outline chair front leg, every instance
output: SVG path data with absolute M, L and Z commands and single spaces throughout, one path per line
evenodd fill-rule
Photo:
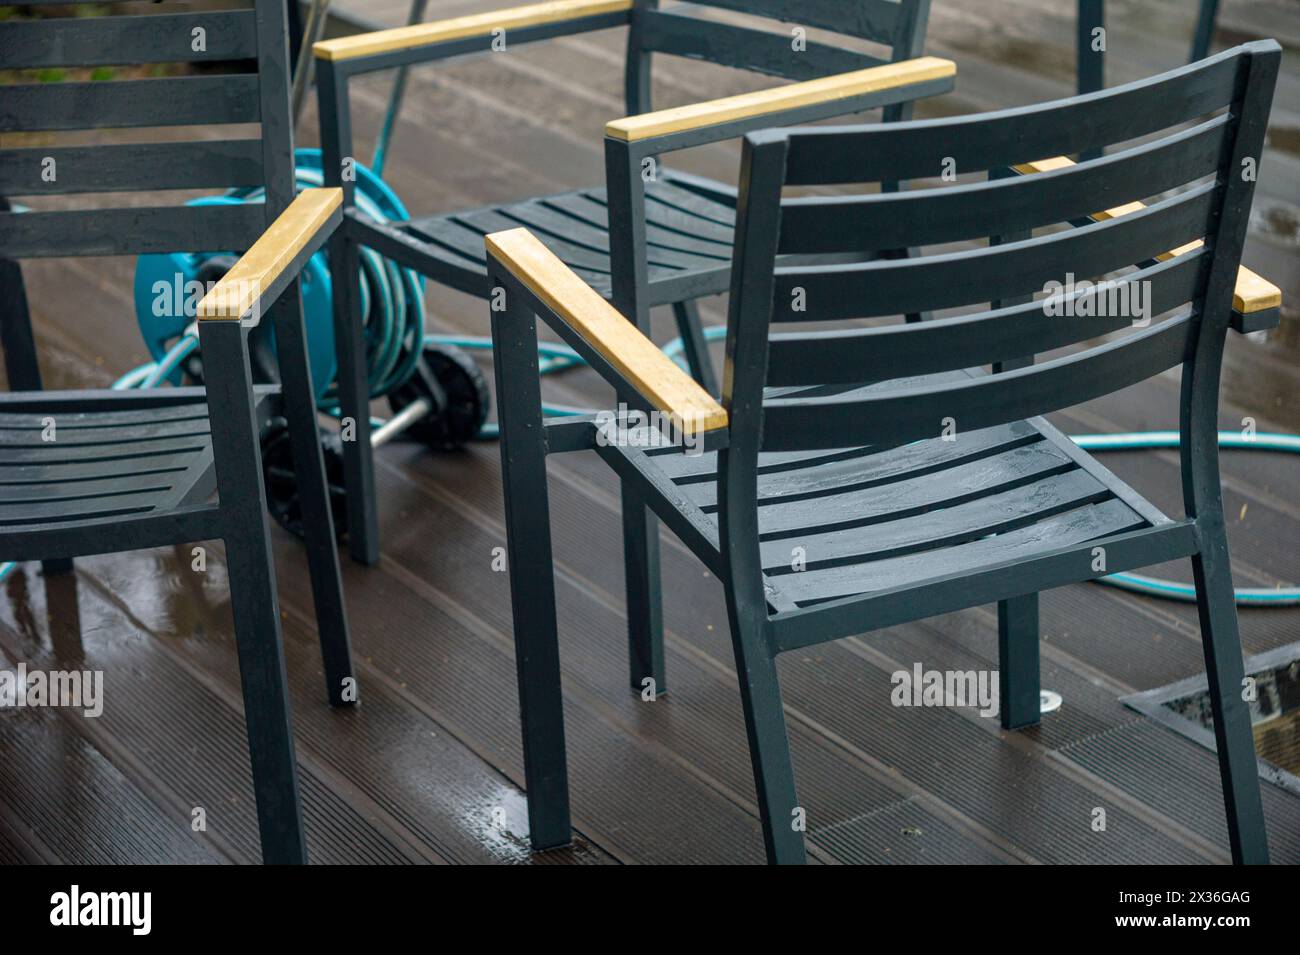
M 625 484 L 622 493 L 622 511 L 628 624 L 630 685 L 636 694 L 646 692 L 645 679 L 653 680 L 654 696 L 666 692 L 662 638 L 658 521 L 635 492 Z M 611 304 L 649 338 L 650 316 L 647 300 L 648 273 L 646 239 L 645 189 L 640 163 L 626 142 L 607 138 L 605 152 L 610 245 Z M 688 321 L 682 326 L 689 353 L 704 346 L 697 313 L 693 324 Z M 653 173 L 658 174 L 658 157 L 650 157 Z M 697 351 L 704 362 L 708 360 L 706 352 Z
M 258 434 L 244 330 L 238 321 L 201 322 L 202 351 L 205 363 L 210 423 L 220 506 L 223 516 L 232 606 L 263 859 L 268 864 L 305 863 L 306 854 L 276 587 L 260 459 Z
M 552 550 L 535 318 L 513 280 L 492 275 L 492 288 L 505 288 L 505 310 L 491 315 L 507 540 L 507 550 L 531 846 L 538 851 L 570 844 L 571 830 Z
M 272 309 L 286 418 L 288 422 L 295 472 L 298 482 L 311 581 L 329 702 L 335 706 L 359 702 L 351 658 L 349 632 L 336 547 L 336 540 L 320 444 L 314 391 L 306 346 L 300 285 L 295 282 L 280 298 Z

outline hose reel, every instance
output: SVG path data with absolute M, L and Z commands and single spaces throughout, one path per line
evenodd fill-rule
M 419 441 L 436 450 L 457 449 L 478 434 L 488 414 L 490 398 L 485 377 L 468 355 L 448 343 L 426 340 L 423 277 L 363 247 L 360 257 L 361 306 L 370 397 L 387 399 L 394 416 L 371 432 L 375 448 L 400 436 Z M 193 311 L 202 295 L 232 267 L 237 257 L 231 251 L 215 250 L 210 252 L 145 255 L 138 258 L 134 285 L 137 322 L 152 361 L 123 376 L 115 387 L 151 387 L 163 384 L 202 383 L 202 363 Z M 302 271 L 303 307 L 307 349 L 318 404 L 323 413 L 338 416 L 331 280 L 326 252 L 313 255 Z M 272 418 L 262 436 L 263 464 L 270 511 L 277 522 L 295 534 L 302 535 L 297 483 L 284 419 Z M 407 220 L 408 214 L 397 195 L 371 169 L 356 165 L 356 206 L 364 213 L 382 222 Z M 342 475 L 342 441 L 337 433 L 324 429 L 321 442 L 336 524 L 341 536 L 346 526 L 346 501 Z M 273 382 L 277 379 L 273 324 L 265 321 L 250 336 L 250 355 L 255 382 Z M 320 151 L 312 149 L 295 150 L 295 186 L 300 190 L 323 185 Z M 261 188 L 246 188 L 195 200 L 190 204 L 231 204 L 265 201 Z

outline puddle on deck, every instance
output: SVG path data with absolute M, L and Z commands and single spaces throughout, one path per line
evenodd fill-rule
M 1246 672 L 1253 681 L 1254 699 L 1248 700 L 1257 755 L 1266 766 L 1261 765 L 1261 776 L 1293 792 L 1300 793 L 1300 643 L 1295 643 L 1246 660 Z M 1123 700 L 1126 704 L 1180 734 L 1210 748 L 1214 747 L 1212 706 L 1204 677 L 1199 677 L 1135 695 Z

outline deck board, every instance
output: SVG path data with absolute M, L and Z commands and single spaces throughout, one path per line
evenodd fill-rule
M 595 456 L 561 456 L 550 467 L 568 750 L 577 840 L 572 850 L 528 855 L 507 576 L 491 571 L 493 548 L 503 545 L 500 464 L 494 443 L 440 456 L 398 441 L 378 456 L 384 558 L 376 569 L 343 564 L 363 706 L 336 713 L 325 704 L 302 546 L 276 528 L 275 545 L 310 848 L 314 861 L 585 864 L 762 861 L 762 846 L 721 588 L 677 540 L 663 537 L 669 694 L 647 704 L 627 690 L 617 483 Z M 1224 862 L 1228 856 L 1214 756 L 1125 709 L 1118 697 L 1198 673 L 1204 666 L 1192 608 L 1082 584 L 1043 595 L 1043 682 L 1066 700 L 1040 727 L 1013 734 L 966 710 L 898 710 L 888 703 L 892 669 L 997 667 L 995 608 L 979 608 L 787 655 L 779 665 L 812 859 L 819 862 Z M 104 668 L 110 700 L 98 721 L 53 711 L 0 714 L 0 861 L 247 862 L 258 857 L 222 549 L 212 544 L 206 576 L 192 574 L 185 550 L 168 549 L 79 560 L 73 578 L 48 581 L 27 564 L 0 587 L 0 660 Z M 414 72 L 388 178 L 414 211 L 433 214 L 599 183 L 601 127 L 620 111 L 622 32 L 607 31 Z M 1072 0 L 936 3 L 930 51 L 959 61 L 958 93 L 923 106 L 925 116 L 1016 104 L 1066 93 L 1070 84 Z M 145 358 L 133 330 L 130 259 L 25 264 L 48 384 L 100 387 Z M 1295 457 L 1226 452 L 1223 461 L 1230 542 L 1239 584 L 1261 586 L 1300 580 Z M 1293 324 L 1258 341 L 1231 341 L 1221 426 L 1235 429 L 1250 415 L 1262 430 L 1300 430 L 1300 347 Z M 1177 63 L 1191 3 L 1114 1 L 1115 82 Z M 1167 376 L 1053 418 L 1067 432 L 1170 428 L 1176 420 L 1177 381 Z M 1252 22 L 1270 23 L 1289 46 L 1274 124 L 1294 131 L 1300 10 L 1273 0 L 1225 2 L 1222 38 Z M 1168 513 L 1180 513 L 1176 453 L 1107 454 L 1106 463 Z M 655 86 L 660 106 L 756 88 L 747 75 L 679 61 Z M 1265 808 L 1275 860 L 1300 862 L 1300 797 L 1266 785 Z M 1242 639 L 1249 654 L 1300 640 L 1300 609 L 1241 612 Z M 443 332 L 486 334 L 483 303 L 430 286 L 431 324 Z M 1265 156 L 1260 193 L 1267 202 L 1294 201 L 1300 158 L 1277 148 Z M 1292 290 L 1297 253 L 1256 232 L 1245 262 Z M 362 80 L 353 110 L 363 158 L 381 120 L 388 80 Z M 610 394 L 588 370 L 548 380 L 547 395 L 569 404 L 597 404 Z M 734 181 L 737 150 L 730 144 L 682 154 L 685 170 Z M 407 5 L 388 0 L 344 0 L 335 6 L 395 25 Z M 435 13 L 450 16 L 505 5 L 481 0 L 440 0 Z M 1138 45 L 1126 29 L 1164 23 L 1162 35 Z M 209 808 L 207 833 L 190 830 L 192 806 Z M 1096 806 L 1108 809 L 1107 833 L 1089 828 Z M 721 321 L 723 300 L 708 300 L 705 319 Z M 310 105 L 299 140 L 316 141 Z M 1188 580 L 1186 564 L 1163 570 Z

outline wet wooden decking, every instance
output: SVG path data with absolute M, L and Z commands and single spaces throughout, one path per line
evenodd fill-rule
M 899 669 L 996 669 L 994 608 L 978 608 L 780 658 L 801 800 L 808 811 L 812 858 L 824 862 L 1222 862 L 1228 853 L 1214 757 L 1121 705 L 1118 697 L 1192 675 L 1203 669 L 1192 609 L 1087 585 L 1043 595 L 1043 683 L 1066 701 L 1037 728 L 1008 735 L 972 710 L 893 708 L 889 673 Z M 310 849 L 315 862 L 528 862 L 507 575 L 492 571 L 493 550 L 504 543 L 496 445 L 436 456 L 400 442 L 383 449 L 378 464 L 384 544 L 379 568 L 343 565 L 364 704 L 336 713 L 325 705 L 304 557 L 298 543 L 276 529 L 275 540 Z M 0 710 L 0 861 L 249 862 L 259 858 L 224 569 L 217 547 L 204 574 L 193 573 L 187 548 L 81 559 L 73 577 L 47 579 L 27 564 L 2 584 L 0 665 L 104 670 L 106 705 L 98 720 L 65 710 Z M 670 696 L 648 704 L 627 692 L 617 484 L 593 456 L 554 458 L 551 485 L 571 780 L 578 843 L 530 861 L 544 863 L 761 862 L 762 847 L 720 586 L 669 534 L 663 547 Z M 619 112 L 621 34 L 611 31 L 415 72 L 387 178 L 422 213 L 453 209 L 597 182 L 601 174 L 600 126 Z M 931 50 L 958 60 L 959 90 L 926 110 L 960 112 L 1057 96 L 1070 86 L 1070 1 L 935 0 Z M 46 374 L 52 387 L 102 386 L 144 358 L 132 315 L 129 259 L 26 265 Z M 1253 239 L 1246 261 L 1299 298 L 1294 236 L 1281 227 L 1297 196 L 1300 15 L 1293 3 L 1227 0 L 1220 39 L 1272 33 L 1289 44 L 1260 197 L 1274 217 Z M 1261 587 L 1300 580 L 1300 481 L 1293 458 L 1227 453 L 1223 470 L 1237 583 Z M 1234 341 L 1222 426 L 1254 417 L 1260 430 L 1300 430 L 1295 324 L 1258 341 Z M 1113 5 L 1112 45 L 1130 65 L 1111 69 L 1115 80 L 1174 65 L 1190 32 L 1191 1 Z M 1054 418 L 1070 433 L 1168 428 L 1176 423 L 1177 382 L 1162 378 Z M 1108 463 L 1169 513 L 1180 507 L 1176 454 L 1147 451 L 1108 456 Z M 748 78 L 691 63 L 660 82 L 663 105 L 746 88 Z M 1275 859 L 1300 862 L 1300 798 L 1266 785 L 1265 807 Z M 1300 640 L 1300 610 L 1243 611 L 1240 624 L 1248 655 Z M 432 286 L 428 303 L 439 330 L 485 334 L 484 304 Z M 582 370 L 547 382 L 558 402 L 591 405 L 606 392 Z M 378 78 L 362 84 L 356 120 L 363 143 L 377 128 L 388 86 Z M 684 169 L 734 179 L 735 149 L 723 147 L 683 155 Z M 341 4 L 382 24 L 401 21 L 405 3 Z M 433 1 L 437 14 L 492 8 L 497 3 Z M 1106 831 L 1091 828 L 1096 806 L 1107 811 Z M 192 831 L 193 809 L 205 810 L 206 831 Z M 307 116 L 300 138 L 313 143 L 314 116 Z M 705 317 L 721 320 L 721 302 L 712 300 Z

